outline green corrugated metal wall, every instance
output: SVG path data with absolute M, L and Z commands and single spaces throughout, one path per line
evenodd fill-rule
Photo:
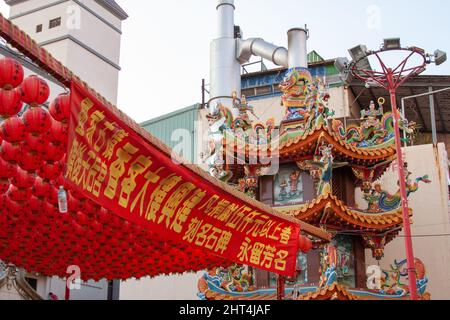
M 176 130 L 181 129 L 188 131 L 192 139 L 190 144 L 191 146 L 190 154 L 182 154 L 183 158 L 193 163 L 196 157 L 197 149 L 196 143 L 197 139 L 197 130 L 195 130 L 195 125 L 198 118 L 200 105 L 197 104 L 186 108 L 163 116 L 155 119 L 153 119 L 141 124 L 141 126 L 171 148 L 173 148 L 181 142 L 177 141 L 173 141 L 173 135 Z

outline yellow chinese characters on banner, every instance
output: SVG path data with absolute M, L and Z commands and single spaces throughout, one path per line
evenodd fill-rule
M 237 263 L 241 263 L 280 274 L 292 276 L 295 271 L 295 267 L 300 229 L 299 225 L 268 212 L 264 212 L 242 198 L 224 190 L 219 183 L 215 183 L 187 167 L 172 161 L 171 156 L 159 148 L 156 142 L 145 139 L 127 125 L 125 121 L 110 111 L 80 86 L 75 83 L 72 87 L 72 103 L 69 134 L 69 146 L 67 164 L 66 179 L 71 187 L 107 209 L 131 222 L 141 225 L 169 239 L 200 248 L 206 252 Z

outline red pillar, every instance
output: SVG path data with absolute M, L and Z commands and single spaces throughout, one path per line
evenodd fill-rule
M 278 275 L 277 292 L 277 300 L 284 300 L 285 298 L 285 285 L 286 279 L 284 276 Z
M 67 280 L 66 285 L 65 296 L 65 300 L 68 301 L 70 300 L 70 292 L 69 283 Z
M 396 101 L 396 89 L 390 89 L 391 104 L 394 117 L 394 125 L 396 146 L 398 167 L 398 172 L 400 189 L 402 209 L 403 216 L 407 262 L 409 282 L 409 287 L 411 300 L 418 300 L 417 289 L 417 284 L 415 268 L 415 259 L 413 251 L 412 240 L 408 202 L 406 186 L 406 180 L 404 168 L 404 164 L 400 134 L 399 125 L 400 119 Z M 392 74 L 389 79 L 392 80 Z

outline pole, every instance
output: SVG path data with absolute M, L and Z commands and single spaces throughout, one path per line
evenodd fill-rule
M 436 146 L 437 146 L 438 142 L 436 124 L 436 117 L 435 110 L 434 95 L 431 93 L 433 92 L 433 88 L 431 87 L 429 87 L 429 95 L 430 111 L 432 131 L 433 145 Z
M 398 167 L 398 171 L 401 199 L 405 237 L 405 243 L 407 260 L 409 284 L 410 296 L 411 300 L 418 300 L 417 291 L 417 284 L 415 268 L 415 262 L 412 244 L 412 240 L 410 222 L 408 203 L 406 185 L 406 181 L 400 134 L 399 125 L 399 112 L 397 108 L 396 97 L 396 90 L 393 86 L 394 81 L 393 80 L 392 70 L 389 70 L 388 75 L 388 81 L 391 88 L 389 89 L 392 109 L 394 117 L 394 125 L 396 146 Z
M 65 300 L 68 301 L 70 300 L 70 291 L 69 282 L 66 282 L 65 296 Z
M 285 282 L 286 280 L 284 276 L 280 275 L 278 275 L 277 292 L 277 300 L 284 300 L 285 298 Z

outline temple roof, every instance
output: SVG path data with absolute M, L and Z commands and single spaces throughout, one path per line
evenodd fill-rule
M 333 154 L 339 160 L 348 162 L 350 164 L 365 166 L 372 166 L 387 161 L 392 161 L 396 154 L 394 142 L 393 140 L 375 148 L 358 148 L 347 143 L 341 139 L 338 135 L 325 125 L 321 125 L 310 132 L 306 134 L 294 132 L 285 132 L 280 135 L 279 142 L 279 146 L 275 143 L 264 145 L 251 144 L 246 146 L 244 150 L 238 142 L 231 141 L 225 149 L 229 152 L 231 150 L 240 155 L 244 155 L 248 158 L 255 158 L 262 154 L 266 154 L 276 156 L 283 160 L 292 160 L 296 161 L 309 159 L 313 156 L 318 144 L 324 141 L 334 146 Z
M 334 228 L 336 229 L 349 228 L 357 230 L 363 230 L 371 232 L 383 232 L 397 228 L 403 225 L 402 211 L 401 208 L 386 212 L 376 213 L 370 213 L 360 210 L 347 207 L 345 204 L 333 195 L 321 196 L 314 200 L 305 204 L 293 207 L 289 207 L 279 208 L 278 211 L 290 216 L 296 217 L 298 219 L 316 225 L 327 225 L 327 228 Z M 412 217 L 412 209 L 410 213 Z

